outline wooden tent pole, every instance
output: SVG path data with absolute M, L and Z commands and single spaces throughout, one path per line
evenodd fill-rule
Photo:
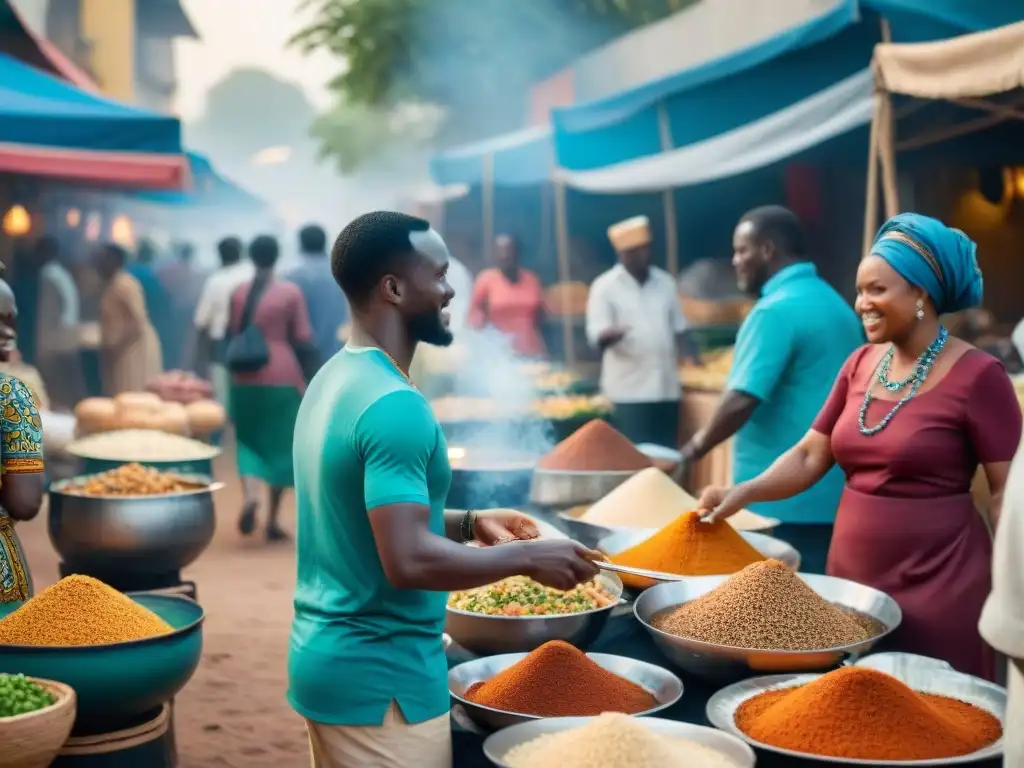
M 875 93 L 876 101 L 870 129 L 869 140 L 866 195 L 865 201 L 864 227 L 862 257 L 868 255 L 875 234 L 878 228 L 878 189 L 879 185 L 878 172 L 880 105 L 880 94 L 881 86 L 877 83 Z
M 673 277 L 677 276 L 679 269 L 678 246 L 678 232 L 674 194 L 674 190 L 670 187 L 662 192 L 663 212 L 665 221 L 666 239 L 666 268 Z M 658 104 L 657 116 L 658 115 L 659 134 L 662 152 L 668 152 L 675 148 L 671 132 L 671 124 L 663 101 Z
M 880 162 L 881 166 L 886 217 L 890 218 L 898 214 L 900 210 L 896 170 L 895 140 L 891 97 L 887 90 L 883 90 L 878 93 L 880 118 L 878 129 L 879 133 Z
M 560 180 L 553 180 L 553 186 L 555 209 L 555 229 L 559 283 L 567 286 L 571 279 L 569 231 L 568 227 L 566 191 L 564 183 Z M 575 352 L 572 315 L 568 312 L 566 307 L 562 307 L 561 318 L 563 349 L 566 364 L 572 366 L 575 362 Z

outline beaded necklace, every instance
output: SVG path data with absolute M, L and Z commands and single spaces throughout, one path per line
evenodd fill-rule
M 904 405 L 916 396 L 931 370 L 936 359 L 944 347 L 948 338 L 948 330 L 941 325 L 937 337 L 919 357 L 913 370 L 907 378 L 893 382 L 888 378 L 894 356 L 895 348 L 891 345 L 880 362 L 874 378 L 885 390 L 895 393 L 909 386 L 909 390 L 891 409 L 877 426 L 871 427 L 866 426 L 866 415 L 871 402 L 875 399 L 870 393 L 873 382 L 869 382 L 859 414 L 858 421 L 860 432 L 865 436 L 871 437 L 885 429 L 896 414 Z

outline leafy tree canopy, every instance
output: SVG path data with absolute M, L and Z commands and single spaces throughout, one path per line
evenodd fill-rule
M 405 102 L 436 104 L 449 110 L 447 140 L 463 140 L 514 128 L 521 124 L 525 96 L 530 86 L 562 69 L 583 54 L 625 32 L 685 8 L 698 0 L 306 0 L 304 6 L 312 11 L 310 23 L 292 41 L 305 50 L 328 49 L 343 62 L 344 69 L 331 84 L 344 104 L 384 109 Z

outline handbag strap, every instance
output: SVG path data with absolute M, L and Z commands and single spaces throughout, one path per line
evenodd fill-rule
M 269 285 L 270 279 L 269 277 L 265 279 L 254 278 L 244 306 L 239 329 L 239 334 L 245 331 L 252 322 L 256 309 L 263 294 Z

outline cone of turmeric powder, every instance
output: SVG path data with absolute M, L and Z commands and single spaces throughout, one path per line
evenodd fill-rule
M 683 514 L 642 542 L 609 558 L 612 563 L 683 576 L 730 575 L 766 558 L 725 521 L 702 522 L 698 512 L 692 511 Z M 644 589 L 657 582 L 623 573 L 621 577 L 624 585 L 637 589 Z

